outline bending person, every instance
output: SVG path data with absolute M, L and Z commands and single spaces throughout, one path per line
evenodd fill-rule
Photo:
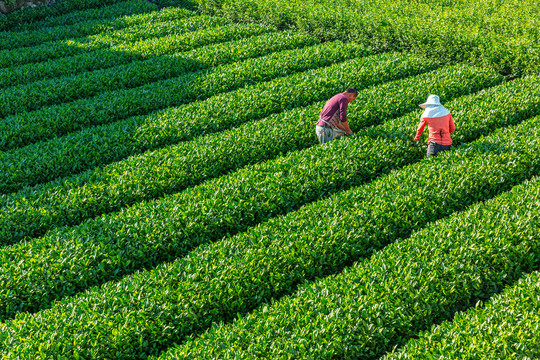
M 452 144 L 451 133 L 453 133 L 455 129 L 455 125 L 450 111 L 441 105 L 439 97 L 436 95 L 429 95 L 425 103 L 418 105 L 426 111 L 421 115 L 421 119 L 414 140 L 418 142 L 427 122 L 429 132 L 427 154 L 428 157 L 432 156 L 436 156 L 438 152 L 449 150 Z
M 327 101 L 322 110 L 319 117 L 319 120 L 316 125 L 316 135 L 320 143 L 324 143 L 340 137 L 344 135 L 350 135 L 352 132 L 348 124 L 347 117 L 347 108 L 349 103 L 357 97 L 357 90 L 354 88 L 348 88 L 345 92 L 337 94 Z

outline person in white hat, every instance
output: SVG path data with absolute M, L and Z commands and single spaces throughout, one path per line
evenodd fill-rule
M 419 141 L 426 124 L 428 125 L 429 133 L 428 140 L 427 157 L 436 156 L 438 152 L 449 150 L 452 144 L 451 134 L 455 131 L 455 123 L 449 110 L 443 106 L 440 102 L 439 96 L 435 95 L 429 95 L 425 103 L 419 105 L 421 108 L 425 109 L 418 127 L 414 141 Z

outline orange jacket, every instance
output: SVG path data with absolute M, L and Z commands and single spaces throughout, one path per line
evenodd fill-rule
M 448 114 L 441 117 L 426 118 L 422 118 L 418 127 L 416 135 L 414 140 L 418 142 L 427 122 L 428 125 L 429 132 L 428 143 L 434 141 L 441 145 L 452 145 L 452 140 L 450 134 L 454 132 L 455 128 L 455 125 L 451 114 Z

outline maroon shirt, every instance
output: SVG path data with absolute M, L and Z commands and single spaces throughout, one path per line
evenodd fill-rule
M 336 124 L 334 124 L 330 121 L 337 111 L 339 111 L 339 117 L 341 122 L 347 122 L 346 112 L 348 104 L 348 99 L 341 93 L 334 96 L 329 100 L 326 103 L 321 111 L 317 125 L 321 126 L 328 125 L 336 128 Z

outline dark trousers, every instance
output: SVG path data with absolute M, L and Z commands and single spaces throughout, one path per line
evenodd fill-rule
M 431 141 L 428 146 L 427 151 L 427 157 L 436 156 L 438 152 L 449 150 L 451 149 L 451 145 L 441 145 L 435 142 L 436 141 Z

